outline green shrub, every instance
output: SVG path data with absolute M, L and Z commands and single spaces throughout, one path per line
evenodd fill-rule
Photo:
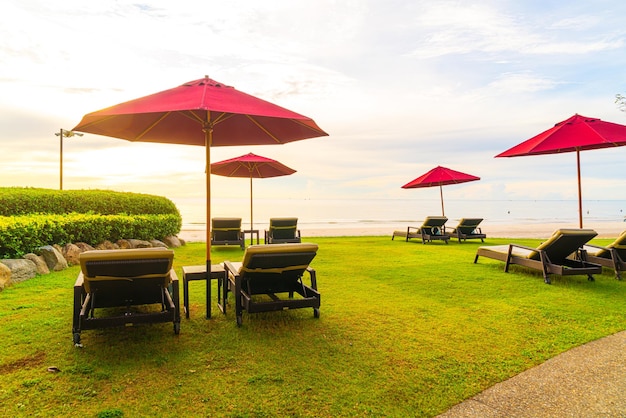
M 182 218 L 174 203 L 165 197 L 143 194 L 95 190 L 81 190 L 59 191 L 47 189 L 27 188 L 0 188 L 0 258 L 20 257 L 44 245 L 57 244 L 61 245 L 72 242 L 85 242 L 91 245 L 95 245 L 106 240 L 113 241 L 132 238 L 145 240 L 158 239 L 177 234 L 182 226 Z

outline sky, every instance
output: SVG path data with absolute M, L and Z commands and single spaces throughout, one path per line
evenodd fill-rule
M 209 76 L 213 79 L 311 118 L 330 135 L 277 146 L 215 147 L 211 153 L 212 163 L 251 152 L 277 160 L 298 171 L 294 175 L 255 182 L 255 194 L 303 199 L 401 199 L 420 192 L 425 197 L 438 197 L 437 189 L 404 190 L 401 186 L 438 165 L 482 177 L 481 181 L 446 187 L 447 199 L 577 199 L 575 153 L 517 158 L 493 158 L 499 153 L 578 113 L 626 125 L 626 115 L 615 103 L 615 94 L 626 94 L 626 3 L 622 0 L 487 0 L 483 1 L 419 0 L 310 0 L 158 1 L 6 0 L 0 3 L 0 136 L 3 157 L 0 166 L 0 186 L 59 188 L 60 153 L 59 130 L 74 128 L 84 114 Z M 105 189 L 163 195 L 174 200 L 204 196 L 204 151 L 194 146 L 137 143 L 88 134 L 63 139 L 63 189 Z M 626 147 L 582 152 L 581 156 L 584 199 L 626 199 L 626 176 L 623 169 Z M 212 176 L 212 197 L 248 197 L 250 184 L 245 180 Z

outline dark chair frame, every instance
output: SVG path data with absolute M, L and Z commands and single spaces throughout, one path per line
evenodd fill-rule
M 315 318 L 320 317 L 321 296 L 317 288 L 317 279 L 316 272 L 309 264 L 316 255 L 317 245 L 313 244 L 292 243 L 281 245 L 263 245 L 251 246 L 245 251 L 251 253 L 244 256 L 243 263 L 224 262 L 226 274 L 222 288 L 220 306 L 225 315 L 229 291 L 233 294 L 235 301 L 235 310 L 237 325 L 241 327 L 243 311 L 251 313 L 303 308 L 313 308 Z M 305 284 L 303 280 L 306 271 L 310 279 L 310 285 Z M 300 297 L 294 298 L 295 293 Z M 265 295 L 262 299 L 259 295 Z
M 172 267 L 173 251 L 165 249 L 139 249 L 88 251 L 80 254 L 81 270 L 74 285 L 73 322 L 72 330 L 74 344 L 81 347 L 81 334 L 83 330 L 120 326 L 131 324 L 172 322 L 175 335 L 180 331 L 179 281 Z M 148 311 L 135 309 L 141 305 L 155 305 L 160 304 L 160 311 Z M 96 316 L 95 312 L 107 308 L 126 308 L 106 310 L 105 315 Z

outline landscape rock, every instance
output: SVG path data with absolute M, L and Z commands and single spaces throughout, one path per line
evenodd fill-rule
M 167 247 L 172 248 L 177 248 L 181 246 L 181 242 L 179 238 L 175 236 L 168 236 L 163 239 L 163 241 L 166 245 Z
M 67 262 L 61 253 L 55 246 L 48 245 L 38 248 L 45 261 L 48 267 L 52 271 L 61 271 L 67 268 L 68 266 Z
M 168 248 L 166 244 L 164 242 L 154 239 L 156 240 L 151 240 L 149 241 L 152 247 L 159 247 Z
M 130 239 L 126 240 L 128 241 L 131 247 L 129 248 L 151 248 L 152 244 L 148 241 L 135 239 Z
M 90 251 L 95 249 L 94 247 L 84 242 L 76 242 L 75 245 L 79 247 L 81 251 L 81 252 Z
M 50 271 L 43 257 L 44 256 L 37 255 L 33 253 L 28 253 L 23 256 L 23 258 L 30 260 L 35 263 L 38 275 L 39 274 L 48 274 L 51 272 Z
M 116 244 L 108 240 L 106 240 L 101 243 L 97 245 L 95 249 L 100 250 L 106 250 L 119 249 L 119 246 Z
M 62 254 L 65 259 L 69 265 L 79 265 L 79 256 L 82 251 L 77 245 L 70 243 L 63 246 L 62 250 Z
M 0 291 L 4 289 L 8 285 L 11 280 L 11 272 L 10 268 L 5 265 L 1 263 L 0 264 Z
M 30 260 L 21 258 L 23 259 L 6 259 L 0 260 L 1 263 L 10 269 L 11 275 L 11 282 L 17 283 L 23 281 L 33 278 L 37 275 L 37 270 L 36 266 L 34 262 Z
M 128 240 L 123 239 L 119 239 L 116 243 L 118 245 L 119 249 L 128 249 L 132 248 L 131 245 Z

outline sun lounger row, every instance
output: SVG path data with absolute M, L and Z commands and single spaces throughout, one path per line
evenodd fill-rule
M 172 268 L 174 251 L 162 248 L 146 248 L 148 249 L 97 250 L 82 252 L 79 257 L 81 269 L 74 286 L 73 324 L 72 329 L 74 345 L 81 346 L 81 332 L 90 329 L 146 323 L 172 322 L 176 335 L 180 330 L 179 279 Z M 233 293 L 237 323 L 241 326 L 244 309 L 247 313 L 313 307 L 314 316 L 319 318 L 320 294 L 317 289 L 316 271 L 309 265 L 317 254 L 318 245 L 305 243 L 286 243 L 281 245 L 254 245 L 247 248 L 241 263 L 224 262 L 224 274 L 218 280 L 218 296 L 220 307 L 225 314 L 228 294 Z M 310 284 L 305 284 L 303 280 L 305 273 L 310 279 Z
M 429 216 L 424 221 L 422 225 L 418 227 L 409 226 L 406 231 L 397 230 L 392 233 L 392 241 L 396 236 L 405 238 L 406 242 L 413 238 L 420 238 L 424 244 L 436 240 L 441 240 L 447 244 L 451 237 L 457 238 L 460 243 L 469 239 L 480 239 L 482 243 L 487 236 L 482 231 L 479 225 L 484 220 L 481 218 L 462 218 L 459 222 L 457 226 L 450 231 L 446 231 L 445 223 L 449 220 L 444 216 Z
M 242 218 L 212 218 L 211 237 L 211 245 L 239 245 L 242 250 L 245 248 L 244 235 L 242 228 Z M 301 243 L 301 233 L 297 226 L 298 218 L 270 218 L 269 229 L 264 231 L 265 244 L 290 243 Z

